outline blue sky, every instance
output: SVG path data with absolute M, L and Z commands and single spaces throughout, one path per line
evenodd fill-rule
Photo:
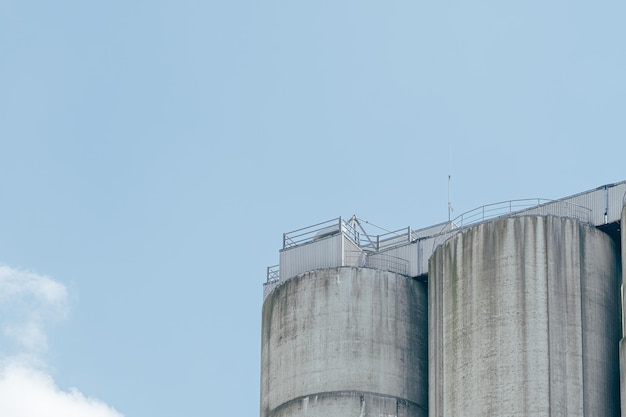
M 259 404 L 260 337 L 262 290 L 266 266 L 277 263 L 283 232 L 352 213 L 386 228 L 423 227 L 447 220 L 447 178 L 452 173 L 451 194 L 455 214 L 492 202 L 521 198 L 557 198 L 625 179 L 626 49 L 625 3 L 614 1 L 439 2 L 303 1 L 60 1 L 0 0 L 0 315 L 0 414 L 22 417 L 49 415 L 92 416 L 257 415 Z M 45 410 L 28 409 L 40 397 Z M 9 388 L 19 386 L 26 400 Z

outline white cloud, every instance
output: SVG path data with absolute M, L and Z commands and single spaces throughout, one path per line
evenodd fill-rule
M 64 307 L 67 299 L 67 291 L 63 285 L 46 276 L 37 274 L 31 272 L 19 270 L 5 266 L 0 265 L 0 303 L 10 301 L 13 297 L 23 295 L 30 295 L 44 302 L 49 306 L 55 308 Z
M 47 339 L 40 324 L 34 321 L 30 321 L 22 324 L 6 324 L 3 330 L 4 335 L 17 342 L 19 346 L 20 346 L 28 352 L 39 352 L 47 349 Z
M 66 288 L 49 277 L 0 265 L 0 324 L 3 333 L 6 338 L 4 346 L 12 344 L 19 353 L 37 354 L 45 352 L 47 346 L 47 341 L 43 327 L 46 322 L 59 320 L 66 316 L 68 309 Z M 11 352 L 2 352 L 6 355 Z
M 119 413 L 100 401 L 86 397 L 75 389 L 66 392 L 59 389 L 50 376 L 41 371 L 17 365 L 9 365 L 0 372 L 0 415 L 10 417 L 123 417 Z
M 12 346 L 12 349 L 0 352 L 0 417 L 123 417 L 120 413 L 98 400 L 87 397 L 74 388 L 68 391 L 63 391 L 55 384 L 53 379 L 45 370 L 44 354 L 48 344 L 44 329 L 46 323 L 64 318 L 68 311 L 67 291 L 65 286 L 49 277 L 0 265 L 0 326 L 4 337 L 0 342 L 0 346 Z

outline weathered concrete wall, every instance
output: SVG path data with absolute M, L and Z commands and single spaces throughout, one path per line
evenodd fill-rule
M 593 416 L 618 417 L 619 410 L 618 342 L 620 338 L 619 287 L 619 261 L 615 243 L 602 232 L 572 219 L 534 216 L 502 219 L 476 226 L 453 237 L 435 251 L 429 264 L 429 335 L 430 397 L 429 408 L 431 417 L 542 416 Z
M 626 341 L 624 329 L 626 326 L 626 309 L 624 305 L 624 278 L 626 278 L 626 204 L 622 209 L 622 217 L 620 223 L 622 250 L 622 320 L 622 340 L 620 340 L 619 345 L 620 389 L 620 395 L 622 411 L 622 417 L 626 417 Z
M 391 397 L 387 397 L 369 393 L 357 392 L 330 392 L 302 397 L 282 405 L 269 414 L 273 417 L 327 417 L 332 416 L 361 417 L 412 417 L 417 416 L 424 417 L 428 416 L 428 411 L 409 401 Z
M 427 297 L 425 284 L 393 273 L 373 269 L 344 267 L 314 271 L 292 278 L 273 290 L 263 304 L 261 374 L 261 417 L 376 416 L 427 417 L 428 386 Z

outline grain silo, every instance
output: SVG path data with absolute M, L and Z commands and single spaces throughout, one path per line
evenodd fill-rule
M 626 417 L 626 310 L 620 308 L 621 278 L 626 272 L 626 185 L 625 180 L 557 200 L 532 199 L 507 201 L 479 207 L 446 222 L 415 230 L 408 228 L 376 234 L 364 229 L 364 223 L 354 216 L 347 221 L 340 218 L 283 234 L 279 265 L 268 267 L 263 304 L 260 417 L 338 417 L 579 416 Z
M 263 306 L 261 376 L 261 417 L 389 416 L 408 417 L 426 417 L 428 396 L 427 331 L 427 296 L 425 283 L 405 276 L 406 261 L 380 253 L 370 246 L 375 240 L 363 241 L 363 232 L 357 235 L 349 223 L 338 219 L 337 226 L 314 228 L 310 237 L 285 247 L 281 253 L 281 270 L 297 276 L 284 276 L 267 291 Z M 311 268 L 311 259 L 319 263 L 307 272 L 297 273 L 298 268 Z M 376 241 L 380 248 L 381 239 Z
M 622 411 L 622 417 L 626 417 L 626 309 L 624 305 L 624 280 L 626 277 L 626 194 L 624 194 L 624 204 L 622 209 L 621 226 L 621 237 L 622 255 L 622 285 L 621 289 L 622 301 L 622 338 L 619 343 L 620 384 L 620 395 Z
M 607 234 L 575 219 L 550 216 L 523 216 L 500 219 L 473 226 L 452 237 L 436 249 L 430 260 L 429 281 L 429 328 L 431 389 L 429 405 L 432 417 L 453 416 L 593 416 L 616 417 L 620 415 L 619 396 L 618 343 L 620 336 L 619 287 L 620 283 L 619 256 L 616 244 Z

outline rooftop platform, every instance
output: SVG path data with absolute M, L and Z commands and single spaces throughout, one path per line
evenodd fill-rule
M 355 216 L 345 219 L 340 217 L 289 232 L 283 234 L 283 247 L 279 253 L 279 264 L 267 268 L 267 277 L 264 287 L 264 297 L 283 281 L 311 270 L 345 266 L 366 267 L 392 271 L 410 277 L 426 279 L 428 271 L 428 261 L 437 246 L 453 235 L 471 226 L 500 217 L 534 215 L 551 215 L 574 218 L 597 227 L 610 235 L 619 244 L 619 225 L 622 208 L 626 202 L 626 180 L 556 200 L 538 199 L 513 200 L 486 205 L 464 213 L 450 221 L 415 230 L 410 227 L 394 230 L 387 230 Z

